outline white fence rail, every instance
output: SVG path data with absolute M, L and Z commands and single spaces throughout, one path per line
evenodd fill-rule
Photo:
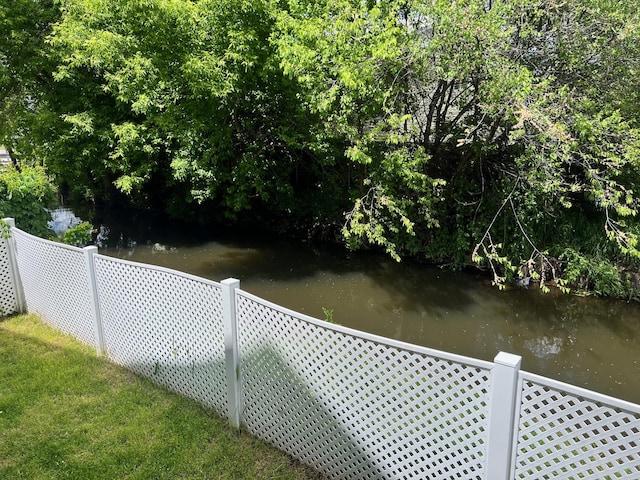
M 45 321 L 89 344 L 115 362 L 217 410 L 236 426 L 243 425 L 249 432 L 268 441 L 331 478 L 358 479 L 451 479 L 640 478 L 640 406 L 520 371 L 520 357 L 502 352 L 491 363 L 403 343 L 331 324 L 285 309 L 241 290 L 236 279 L 217 283 L 176 271 L 97 255 L 95 247 L 77 249 L 34 237 L 14 228 L 11 240 L 0 245 L 0 286 L 7 311 L 20 309 L 22 291 L 28 311 L 38 313 Z M 14 254 L 18 269 L 10 268 Z

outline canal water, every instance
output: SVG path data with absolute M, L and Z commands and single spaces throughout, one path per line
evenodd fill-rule
M 330 315 L 335 323 L 398 340 L 491 361 L 500 350 L 521 355 L 523 369 L 640 404 L 640 307 L 639 303 L 566 295 L 556 292 L 544 295 L 537 290 L 515 289 L 500 291 L 478 276 L 410 263 L 397 263 L 381 255 L 347 252 L 338 247 L 289 241 L 254 232 L 231 232 L 223 227 L 204 229 L 192 227 L 143 214 L 127 212 L 104 219 L 100 252 L 107 255 L 168 267 L 218 281 L 230 277 L 240 278 L 241 288 L 277 304 L 322 319 Z

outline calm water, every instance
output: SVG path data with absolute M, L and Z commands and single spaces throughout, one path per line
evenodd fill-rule
M 333 310 L 333 320 L 342 325 L 408 342 L 491 361 L 500 350 L 523 356 L 523 369 L 634 402 L 640 403 L 640 304 L 571 296 L 554 293 L 549 294 L 517 289 L 501 292 L 475 276 L 405 263 L 396 263 L 383 256 L 345 253 L 342 249 L 286 241 L 255 234 L 233 235 L 221 229 L 195 231 L 179 224 L 153 222 L 151 217 L 140 214 L 127 214 L 104 222 L 111 228 L 101 253 L 176 269 L 218 281 L 228 277 L 241 279 L 241 288 L 273 302 L 318 318 L 325 318 L 324 309 Z

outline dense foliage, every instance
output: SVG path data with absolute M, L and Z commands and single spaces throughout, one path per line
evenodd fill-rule
M 53 233 L 47 226 L 50 216 L 45 207 L 51 207 L 55 202 L 55 188 L 42 167 L 36 167 L 25 166 L 19 171 L 12 168 L 0 171 L 0 219 L 10 217 L 15 219 L 17 225 L 24 230 L 35 235 L 47 238 Z
M 122 192 L 139 204 L 153 205 L 180 215 L 264 218 L 316 234 L 338 233 L 351 248 L 381 247 L 395 258 L 406 256 L 459 266 L 473 262 L 491 272 L 497 285 L 523 277 L 618 296 L 637 295 L 635 276 L 640 258 L 637 184 L 640 177 L 640 9 L 636 3 L 601 0 L 161 0 L 61 0 L 56 2 L 17 0 L 0 8 L 0 88 L 3 94 L 0 139 L 25 163 L 44 163 L 66 192 L 99 201 Z

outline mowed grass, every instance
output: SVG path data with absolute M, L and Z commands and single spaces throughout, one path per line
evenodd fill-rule
M 36 316 L 21 315 L 0 320 L 0 479 L 110 479 L 317 479 L 321 477 L 260 440 L 229 428 L 225 420 L 196 403 L 158 386 L 96 356 L 94 350 L 46 326 Z

